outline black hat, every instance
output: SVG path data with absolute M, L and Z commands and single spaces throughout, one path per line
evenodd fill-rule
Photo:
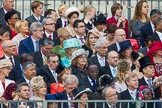
M 154 65 L 151 61 L 151 60 L 149 56 L 146 56 L 142 57 L 140 60 L 139 58 L 140 67 L 139 71 L 142 72 L 143 68 L 149 65 Z
M 94 19 L 94 25 L 101 24 L 106 24 L 106 16 L 105 18 L 104 14 L 100 13 L 102 14 L 97 15 Z
M 79 87 L 73 90 L 72 92 L 74 96 L 74 100 L 75 100 L 79 97 L 84 93 L 88 93 L 89 94 L 93 92 L 88 88 L 87 88 L 84 86 L 79 86 Z
M 98 90 L 102 90 L 104 88 L 108 86 L 110 86 L 116 82 L 117 80 L 118 82 L 118 78 L 116 77 L 113 78 L 107 74 L 102 75 L 99 79 L 99 86 Z
M 124 41 L 119 44 L 120 48 L 120 52 L 122 52 L 126 50 L 127 49 L 132 47 L 130 40 L 126 40 Z

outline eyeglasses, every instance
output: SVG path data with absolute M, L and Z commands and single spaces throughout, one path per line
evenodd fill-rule
M 115 93 L 113 94 L 106 97 L 116 97 L 117 95 L 117 93 Z
M 55 23 L 48 23 L 50 24 L 45 24 L 48 25 L 55 25 Z

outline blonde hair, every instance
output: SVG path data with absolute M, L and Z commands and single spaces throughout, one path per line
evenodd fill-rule
M 138 78 L 137 74 L 133 72 L 131 73 L 129 73 L 125 76 L 124 81 L 126 85 L 128 84 L 126 82 L 130 80 L 130 78 L 134 78 L 137 77 Z
M 85 16 L 87 13 L 87 12 L 91 11 L 90 12 L 94 10 L 96 10 L 96 8 L 91 5 L 88 5 L 82 9 L 80 9 L 80 12 L 84 14 L 84 18 Z
M 58 11 L 59 15 L 62 14 L 62 11 L 69 8 L 68 7 L 66 4 L 62 4 L 58 7 Z
M 59 28 L 57 31 L 57 33 L 58 37 L 62 36 L 65 32 L 69 32 L 69 34 L 70 34 L 69 30 L 65 27 L 61 27 L 63 28 Z
M 17 33 L 20 33 L 20 28 L 23 26 L 28 26 L 28 22 L 25 20 L 21 20 L 17 21 L 15 25 L 15 30 L 16 28 Z
M 125 73 L 123 72 L 130 70 L 130 64 L 125 60 L 127 59 L 120 59 L 117 65 L 117 72 L 116 77 L 118 77 L 119 84 L 120 82 L 121 84 L 124 79 L 124 76 L 121 75 L 121 73 Z

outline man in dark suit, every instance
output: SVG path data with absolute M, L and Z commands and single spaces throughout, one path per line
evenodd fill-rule
M 124 30 L 122 29 L 116 29 L 115 32 L 115 43 L 110 45 L 109 47 L 108 45 L 108 50 L 110 51 L 115 50 L 113 51 L 119 52 L 120 50 L 120 48 L 119 43 L 123 42 L 125 40 L 126 36 L 126 34 Z
M 44 3 L 40 1 L 33 1 L 31 4 L 31 9 L 33 13 L 34 14 L 30 16 L 25 19 L 26 20 L 28 21 L 29 25 L 27 26 L 31 27 L 29 26 L 34 22 L 42 22 L 44 17 L 42 16 L 41 16 L 43 12 L 43 9 Z
M 29 85 L 30 84 L 30 80 L 35 76 L 36 76 L 36 66 L 33 62 L 29 61 L 28 61 L 24 63 L 23 63 L 22 67 L 23 71 L 22 75 L 23 77 L 18 80 L 17 83 L 18 84 L 24 82 L 25 82 Z
M 33 61 L 33 56 L 31 54 L 25 53 L 21 55 L 20 58 L 20 63 L 14 66 L 9 74 L 8 79 L 14 80 L 17 84 L 17 81 L 20 81 L 18 80 L 23 79 L 23 73 L 22 64 L 28 61 Z
M 19 97 L 18 100 L 19 101 L 21 102 L 11 102 L 10 106 L 13 108 L 24 107 L 33 107 L 34 105 L 34 103 L 32 102 L 25 102 L 29 100 L 30 92 L 30 88 L 28 84 L 24 82 L 23 82 L 19 84 L 18 84 L 16 89 L 17 93 L 16 91 L 17 94 L 15 95 Z
M 76 34 L 74 37 L 81 40 L 82 43 L 84 44 L 86 40 L 86 35 L 85 37 L 86 29 L 85 24 L 83 20 L 75 20 L 73 26 L 74 29 Z
M 109 53 L 108 51 L 107 58 L 108 65 L 105 66 L 101 68 L 99 75 L 100 76 L 105 75 L 103 74 L 107 74 L 111 76 L 112 77 L 116 77 L 117 69 L 117 65 L 119 58 L 119 54 L 115 51 L 110 51 Z
M 37 68 L 40 68 L 44 66 L 45 64 L 46 66 L 47 61 L 47 57 L 50 53 L 51 55 L 51 50 L 54 44 L 52 40 L 48 38 L 46 38 L 42 40 L 40 46 L 40 51 L 36 52 L 33 54 L 34 62 L 35 63 Z
M 47 56 L 47 63 L 46 64 L 48 65 L 43 66 L 40 70 L 40 74 L 43 78 L 47 85 L 47 92 L 50 93 L 50 86 L 52 83 L 56 83 L 57 81 L 58 68 L 57 70 L 59 63 L 59 57 L 55 54 L 51 54 Z
M 55 45 L 59 45 L 59 40 L 57 34 L 57 32 L 55 30 L 55 23 L 53 19 L 54 18 L 46 17 L 48 18 L 44 18 L 42 23 L 44 28 L 44 33 L 43 40 L 44 38 L 48 38 L 52 40 L 53 40 L 53 41 Z
M 104 38 L 100 38 L 96 41 L 95 45 L 97 53 L 94 57 L 90 57 L 88 60 L 88 64 L 90 65 L 91 64 L 96 64 L 99 70 L 100 70 L 100 68 L 105 66 L 108 65 L 107 61 L 105 60 L 107 60 L 106 56 L 108 51 L 107 46 L 107 42 Z
M 3 0 L 2 5 L 3 3 L 3 7 L 1 8 L 0 9 L 0 27 L 6 26 L 7 24 L 4 18 L 5 15 L 8 11 L 13 10 L 14 6 L 14 0 Z M 21 19 L 21 15 L 19 11 L 17 11 L 17 16 L 18 14 L 19 19 Z
M 138 52 L 143 54 L 145 56 L 147 51 L 149 51 L 150 46 L 151 48 L 152 43 L 156 42 L 155 41 L 155 38 L 152 36 L 148 36 L 145 41 L 145 47 L 139 49 Z
M 28 37 L 21 41 L 20 40 L 19 51 L 19 55 L 23 54 L 24 53 L 32 53 L 36 52 L 40 50 L 39 46 L 40 44 L 40 39 L 44 38 L 43 37 L 43 25 L 39 22 L 35 22 L 31 24 L 30 28 L 30 32 L 31 36 Z
M 139 86 L 142 85 L 144 85 L 152 87 L 153 82 L 153 78 L 155 74 L 155 71 L 154 66 L 151 61 L 149 57 L 147 56 L 142 57 L 140 60 L 139 58 L 140 68 L 140 72 L 142 72 L 144 76 L 142 79 L 139 79 Z
M 74 75 L 68 75 L 66 79 L 65 80 L 64 86 L 65 84 L 64 88 L 65 86 L 65 90 L 57 95 L 59 96 L 58 99 L 61 100 L 73 100 L 74 98 L 72 91 L 76 88 L 78 87 L 78 78 Z M 74 107 L 74 103 L 70 102 L 66 103 L 64 101 L 63 106 L 63 108 L 70 108 Z M 59 108 L 62 108 L 60 107 L 62 106 L 60 102 L 59 104 Z
M 141 42 L 142 46 L 145 46 L 145 44 L 147 37 L 153 34 L 155 30 L 155 25 L 154 27 L 155 21 L 156 19 L 161 17 L 161 11 L 160 11 L 157 9 L 152 9 L 150 13 L 150 22 L 149 22 L 143 26 L 142 26 L 140 30 L 141 36 L 140 34 L 141 38 Z
M 155 39 L 155 41 L 162 41 L 162 25 L 161 27 L 162 23 L 162 18 L 159 18 L 155 20 L 155 31 L 152 35 Z
M 114 100 L 118 100 L 118 95 L 115 89 L 110 86 L 109 87 L 105 87 L 102 92 L 102 97 L 103 95 L 104 99 L 109 101 Z M 118 102 L 116 102 L 112 101 L 114 102 L 109 102 L 105 103 L 105 108 L 118 108 L 117 103 Z
M 1 58 L 0 59 L 10 59 L 10 60 L 13 65 L 14 66 L 20 63 L 19 57 L 17 56 L 15 56 L 16 48 L 15 50 L 16 47 L 12 41 L 10 40 L 5 40 L 2 44 L 2 48 L 4 52 L 4 56 Z
M 137 90 L 139 84 L 138 79 L 138 77 L 136 73 L 130 73 L 126 75 L 125 78 L 125 82 L 128 88 L 128 89 L 120 93 L 121 99 L 122 100 L 136 100 L 137 98 L 138 91 Z M 136 108 L 136 104 L 132 102 L 130 104 L 129 102 L 129 107 L 128 106 L 128 102 L 125 103 L 124 101 L 122 104 L 122 108 L 132 108 Z
M 84 86 L 91 89 L 93 91 L 91 92 L 96 92 L 98 85 L 98 75 L 99 71 L 97 65 L 93 64 L 89 65 L 86 71 L 86 76 L 84 80 L 83 78 Z

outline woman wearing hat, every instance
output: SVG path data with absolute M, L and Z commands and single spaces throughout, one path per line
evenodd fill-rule
M 74 96 L 74 100 L 86 100 L 84 101 L 88 100 L 88 95 L 92 93 L 92 91 L 90 89 L 83 86 L 79 86 L 79 87 L 75 89 L 72 91 Z M 79 103 L 73 103 L 75 104 L 75 108 L 86 108 L 87 103 L 85 102 L 81 102 Z M 79 105 L 78 106 L 78 104 L 79 104 Z
M 115 89 L 116 89 L 118 93 L 120 93 L 126 90 L 127 88 L 126 83 L 125 85 L 124 79 L 127 74 L 131 72 L 130 68 L 130 64 L 124 59 L 121 59 L 117 65 L 117 72 L 116 76 L 118 79 L 118 81 L 113 85 L 115 85 Z
M 12 68 L 12 64 L 10 60 L 8 59 L 3 59 L 1 60 L 0 61 L 0 97 L 3 97 L 1 96 L 5 93 L 4 92 L 9 84 L 12 83 L 14 83 L 14 81 L 7 79 L 6 80 L 6 76 L 7 78 Z
M 135 67 L 133 63 L 132 56 L 132 51 L 133 53 L 132 46 L 130 40 L 126 40 L 122 42 L 118 45 L 120 46 L 119 57 L 121 59 L 126 59 L 126 61 L 130 64 L 131 68 L 132 71 Z
M 87 67 L 86 68 L 87 64 L 87 58 L 89 54 L 89 52 L 84 50 L 85 49 L 80 48 L 82 49 L 79 49 L 73 52 L 72 55 L 72 65 L 71 66 L 72 70 L 72 74 L 76 75 L 79 81 L 79 85 L 84 85 L 84 80 L 82 79 L 84 79 L 86 75 L 85 70 Z
M 95 45 L 96 42 L 99 38 L 99 33 L 98 35 L 97 31 L 94 30 L 96 29 L 91 29 L 93 30 L 89 30 L 87 36 L 85 44 L 87 48 L 88 46 L 89 53 L 89 57 L 90 57 L 94 56 L 96 52 Z
M 43 77 L 39 76 L 36 76 L 32 78 L 30 82 L 30 86 L 31 86 L 33 92 L 33 96 L 29 98 L 31 99 L 28 100 L 45 100 L 45 96 L 47 91 L 47 87 L 45 81 L 44 83 Z M 42 102 L 37 102 L 37 108 L 42 108 Z
M 156 42 L 154 42 L 151 46 L 149 50 L 149 51 L 145 54 L 149 56 L 153 64 L 156 64 L 154 65 L 155 71 L 155 76 L 159 76 L 162 75 L 162 42 L 158 41 Z
M 72 38 L 68 29 L 64 27 L 60 28 L 57 30 L 57 35 L 59 39 L 59 43 L 61 44 L 54 46 L 53 45 L 52 52 L 52 53 L 56 53 L 56 54 L 60 55 L 61 58 L 65 56 L 66 55 L 65 52 L 63 44 L 63 41 L 68 39 Z
M 74 21 L 78 19 L 79 17 L 79 9 L 76 7 L 71 7 L 67 9 L 65 13 L 66 13 L 66 17 L 68 18 L 69 24 L 68 23 L 67 28 L 72 36 L 75 36 L 75 32 L 73 26 Z
M 83 45 L 81 41 L 79 40 L 81 39 L 72 38 L 70 39 L 66 39 L 68 40 L 63 41 L 63 44 L 66 56 L 62 57 L 61 60 L 62 65 L 67 68 L 71 66 L 72 54 L 72 53 Z
M 158 76 L 160 77 L 156 77 L 153 81 L 153 87 L 155 94 L 155 99 L 158 100 L 162 100 L 162 76 Z M 161 108 L 162 107 L 162 103 L 160 102 L 159 101 L 156 105 L 156 108 Z

